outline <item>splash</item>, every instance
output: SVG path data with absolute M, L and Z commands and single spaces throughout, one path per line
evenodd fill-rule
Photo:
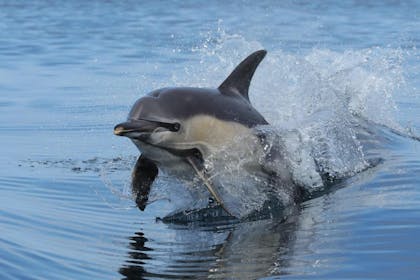
M 290 171 L 291 180 L 310 191 L 317 191 L 325 186 L 325 179 L 339 179 L 349 177 L 370 167 L 373 161 L 367 154 L 366 136 L 373 138 L 377 136 L 369 133 L 366 124 L 384 126 L 404 134 L 404 130 L 395 117 L 399 113 L 395 96 L 406 90 L 405 74 L 403 66 L 405 52 L 401 49 L 373 47 L 367 49 L 338 52 L 326 49 L 315 48 L 304 54 L 289 53 L 282 50 L 268 50 L 268 55 L 257 71 L 250 88 L 250 98 L 255 107 L 264 115 L 271 125 L 267 128 L 261 128 L 273 136 L 269 145 L 281 147 L 284 151 L 283 163 L 277 162 L 278 166 L 271 166 L 272 170 L 281 169 L 284 164 Z M 226 34 L 223 30 L 218 30 L 217 35 L 210 33 L 202 45 L 192 48 L 192 52 L 199 56 L 199 63 L 186 66 L 184 72 L 173 74 L 170 86 L 216 87 L 244 57 L 250 53 L 263 47 L 259 42 L 246 40 L 243 36 Z M 239 215 L 258 209 L 267 198 L 268 193 L 258 188 L 258 176 L 245 177 L 243 169 L 249 156 L 236 156 L 235 160 L 223 160 L 224 164 L 213 163 L 213 180 L 218 181 L 219 190 L 230 203 L 234 203 Z M 290 198 L 290 190 L 275 193 L 285 204 Z M 230 146 L 228 151 L 220 152 L 232 156 L 233 150 Z
M 218 187 L 219 192 L 236 216 L 243 217 L 262 207 L 266 201 L 274 197 L 282 206 L 293 202 L 293 190 L 287 187 L 289 182 L 302 186 L 309 192 L 321 191 L 325 186 L 325 180 L 347 178 L 370 167 L 372 163 L 366 143 L 377 136 L 369 126 L 378 125 L 391 128 L 402 134 L 406 133 L 395 117 L 399 113 L 395 96 L 406 90 L 404 67 L 405 52 L 400 49 L 373 47 L 368 49 L 339 51 L 315 48 L 303 54 L 290 53 L 280 49 L 270 50 L 254 76 L 250 90 L 251 103 L 269 120 L 270 126 L 258 128 L 258 132 L 266 135 L 266 144 L 269 152 L 274 146 L 281 151 L 281 160 L 266 161 L 267 151 L 254 152 L 261 147 L 261 143 L 250 143 L 241 138 L 221 150 L 206 162 L 212 180 Z M 240 35 L 228 35 L 220 28 L 216 34 L 208 33 L 203 43 L 191 49 L 192 55 L 200 58 L 185 66 L 183 71 L 174 71 L 170 80 L 163 82 L 156 87 L 170 86 L 217 87 L 237 64 L 252 51 L 265 48 L 261 43 L 247 40 Z M 208 207 L 208 196 L 199 180 L 178 180 L 160 175 L 150 194 L 149 202 L 167 198 L 174 206 L 175 212 Z M 272 190 L 267 185 L 266 175 L 256 172 L 255 161 L 257 157 L 257 163 L 278 174 L 282 174 L 283 187 Z M 240 146 L 249 143 L 247 149 L 235 149 L 235 145 Z M 127 195 L 125 186 L 120 193 Z

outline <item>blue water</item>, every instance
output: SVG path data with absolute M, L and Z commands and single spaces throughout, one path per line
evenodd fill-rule
M 0 1 L 0 218 L 0 279 L 91 279 L 214 278 L 247 279 L 263 278 L 328 279 L 417 279 L 420 271 L 420 142 L 414 138 L 420 134 L 420 3 L 416 1 L 387 1 L 379 3 L 372 1 L 240 1 L 193 1 L 189 2 L 129 1 Z M 317 197 L 292 207 L 284 216 L 238 223 L 178 225 L 155 220 L 188 203 L 171 178 L 161 177 L 155 184 L 154 201 L 141 213 L 130 197 L 130 171 L 139 153 L 129 140 L 113 136 L 113 126 L 124 120 L 133 102 L 148 91 L 164 86 L 201 86 L 216 87 L 242 58 L 261 47 L 268 50 L 267 58 L 258 69 L 250 89 L 250 97 L 256 108 L 277 128 L 298 129 L 313 147 L 325 145 L 327 157 L 321 158 L 336 173 L 353 175 Z M 367 129 L 371 146 L 361 153 L 348 122 L 354 114 Z M 358 166 L 371 158 L 380 159 L 380 164 L 361 172 Z M 306 166 L 301 166 L 294 171 L 303 180 L 311 170 Z

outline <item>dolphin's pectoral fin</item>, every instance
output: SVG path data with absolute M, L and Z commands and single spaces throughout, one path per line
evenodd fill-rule
M 207 189 L 217 202 L 230 216 L 235 217 L 225 206 L 222 199 L 213 186 L 210 180 L 206 174 L 205 173 L 202 167 L 202 163 L 198 161 L 196 157 L 190 156 L 186 158 L 188 162 L 192 167 L 196 173 L 198 177 L 202 180 Z
M 260 50 L 253 53 L 243 60 L 233 71 L 226 79 L 218 88 L 222 94 L 239 94 L 249 101 L 248 91 L 249 89 L 250 83 L 256 69 L 265 56 L 267 52 L 266 50 Z
M 142 211 L 144 211 L 148 198 L 151 186 L 158 173 L 158 169 L 155 163 L 149 159 L 142 155 L 138 159 L 132 172 L 132 192 L 135 197 L 135 201 L 138 207 Z

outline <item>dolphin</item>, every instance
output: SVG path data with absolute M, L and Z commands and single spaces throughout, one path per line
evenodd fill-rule
M 251 104 L 248 93 L 252 77 L 258 66 L 266 55 L 266 50 L 258 50 L 244 59 L 221 84 L 218 88 L 199 88 L 185 87 L 163 88 L 155 90 L 137 100 L 129 113 L 126 121 L 115 126 L 114 135 L 129 137 L 142 153 L 136 163 L 132 176 L 132 182 L 133 193 L 136 197 L 136 203 L 140 210 L 144 210 L 147 203 L 150 187 L 161 169 L 165 169 L 168 173 L 177 176 L 187 173 L 192 174 L 199 178 L 219 205 L 231 216 L 238 216 L 231 208 L 225 205 L 223 198 L 216 190 L 204 164 L 214 153 L 233 143 L 235 139 L 249 139 L 253 142 L 264 142 L 264 137 L 256 132 L 255 127 L 268 125 L 267 121 Z

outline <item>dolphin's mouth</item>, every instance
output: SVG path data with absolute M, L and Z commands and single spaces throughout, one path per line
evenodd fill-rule
M 149 119 L 145 119 L 131 119 L 125 122 L 119 124 L 114 127 L 114 134 L 118 136 L 125 136 L 131 138 L 137 138 L 143 136 L 141 135 L 149 134 L 155 131 L 156 129 L 161 128 L 174 132 L 178 131 L 180 128 L 180 124 L 176 122 L 172 123 Z

